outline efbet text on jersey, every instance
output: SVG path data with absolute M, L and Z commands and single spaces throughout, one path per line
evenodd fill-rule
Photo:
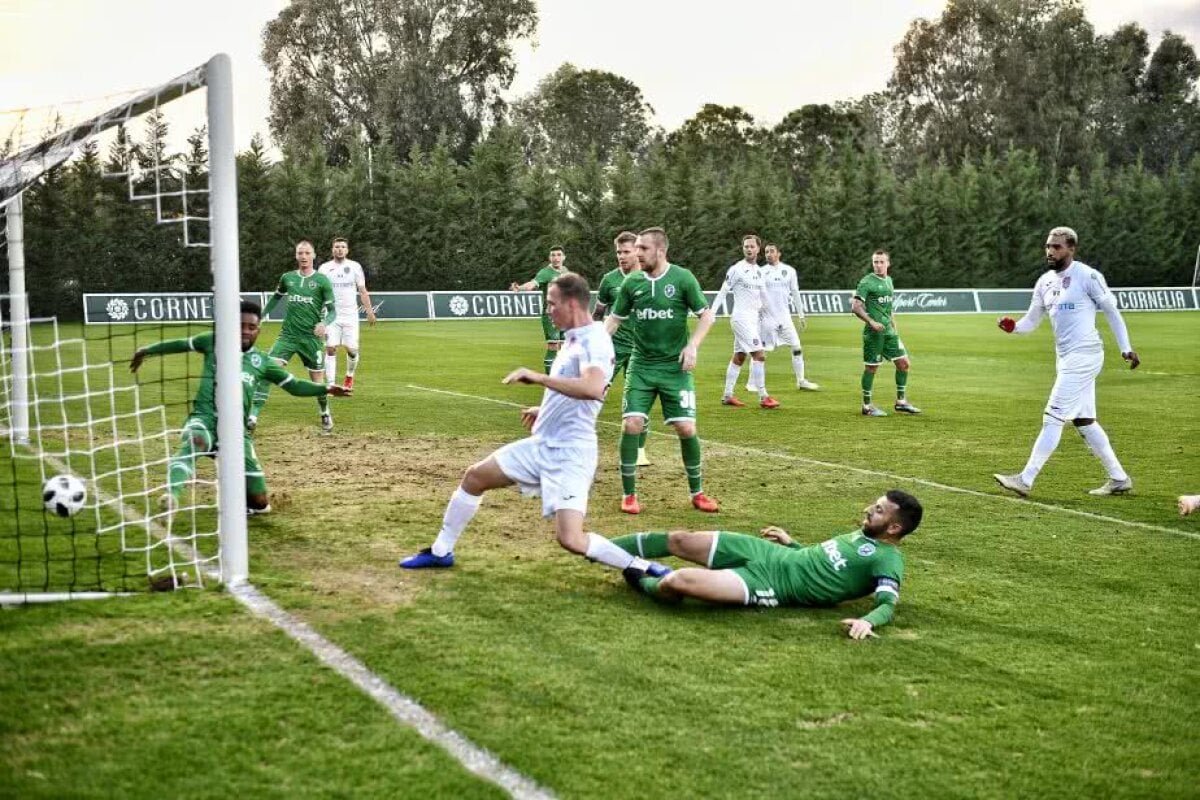
M 662 310 L 650 308 L 638 309 L 634 312 L 639 321 L 646 320 L 667 320 L 674 319 L 674 309 L 662 309 Z
M 839 571 L 847 566 L 847 562 L 840 552 L 836 541 L 832 539 L 822 542 L 821 547 L 825 552 L 835 571 Z

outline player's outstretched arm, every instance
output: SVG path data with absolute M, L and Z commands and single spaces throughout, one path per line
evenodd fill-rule
M 133 354 L 130 361 L 130 371 L 136 373 L 147 356 L 174 354 L 190 352 L 210 352 L 213 339 L 213 335 L 208 333 L 189 338 L 166 340 L 139 348 Z
M 572 398 L 587 400 L 604 400 L 608 385 L 608 377 L 603 369 L 596 365 L 585 368 L 581 377 L 568 377 L 549 375 L 522 367 L 508 374 L 501 382 L 505 384 L 523 383 L 540 385 Z

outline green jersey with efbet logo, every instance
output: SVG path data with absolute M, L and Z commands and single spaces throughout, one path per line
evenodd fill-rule
M 281 336 L 301 339 L 315 336 L 314 329 L 318 323 L 331 323 L 335 317 L 334 295 L 332 285 L 328 277 L 316 271 L 305 276 L 294 270 L 283 274 L 275 291 L 277 296 L 286 296 L 288 305 L 281 330 Z
M 643 271 L 631 272 L 621 285 L 611 312 L 614 317 L 621 320 L 631 319 L 636 322 L 632 367 L 676 363 L 689 338 L 687 315 L 689 311 L 698 314 L 709 307 L 697 279 L 688 269 L 670 263 L 662 274 L 653 279 Z
M 870 273 L 863 277 L 857 285 L 854 296 L 862 301 L 867 315 L 874 321 L 884 325 L 884 330 L 879 333 L 895 334 L 892 316 L 893 312 L 894 288 L 891 276 L 883 277 Z
M 829 606 L 874 594 L 875 608 L 865 618 L 875 626 L 886 624 L 892 617 L 892 611 L 899 598 L 899 588 L 903 575 L 903 558 L 898 547 L 872 539 L 859 529 L 819 543 L 805 546 L 797 543 L 784 547 L 754 536 L 720 531 L 710 567 L 714 569 L 732 569 L 744 580 L 749 593 L 747 603 L 751 605 L 774 606 L 780 605 Z

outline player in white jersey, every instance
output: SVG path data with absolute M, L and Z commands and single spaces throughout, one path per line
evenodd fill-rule
M 722 404 L 737 407 L 745 406 L 733 393 L 748 353 L 751 357 L 751 381 L 758 391 L 761 407 L 767 409 L 779 408 L 780 403 L 767 393 L 765 381 L 765 348 L 761 335 L 761 316 L 766 313 L 767 297 L 763 273 L 756 262 L 761 246 L 761 239 L 752 233 L 742 238 L 743 260 L 731 266 L 713 304 L 714 312 L 718 312 L 731 294 L 734 301 L 731 321 L 734 337 L 734 352 L 727 369 Z
M 366 285 L 362 266 L 357 262 L 348 258 L 349 248 L 346 238 L 338 237 L 332 241 L 332 259 L 322 264 L 317 270 L 328 277 L 333 287 L 336 315 L 335 321 L 326 329 L 326 356 L 325 367 L 327 384 L 334 384 L 336 380 L 336 355 L 339 345 L 346 350 L 347 358 L 346 374 L 343 386 L 348 389 L 353 386 L 355 372 L 359 363 L 359 305 L 360 299 L 366 311 L 368 322 L 373 327 L 376 322 L 376 317 Z
M 480 505 L 483 492 L 516 484 L 525 495 L 541 496 L 543 517 L 553 517 L 558 543 L 569 551 L 621 570 L 639 560 L 602 537 L 582 530 L 588 497 L 598 460 L 596 424 L 614 368 L 615 353 L 603 323 L 592 321 L 589 310 L 590 290 L 584 277 L 568 272 L 550 281 L 545 308 L 556 328 L 564 333 L 549 374 L 524 368 L 517 369 L 503 379 L 504 384 L 525 383 L 544 385 L 541 405 L 522 410 L 522 422 L 532 430 L 529 437 L 502 447 L 468 469 L 445 510 L 442 528 L 432 546 L 399 562 L 402 568 L 411 569 L 452 567 L 455 543 Z M 650 565 L 652 572 L 667 569 Z
M 804 358 L 798 329 L 791 319 L 793 307 L 801 330 L 806 327 L 806 318 L 798 286 L 798 277 L 795 269 L 781 261 L 781 252 L 777 244 L 767 243 L 764 249 L 767 264 L 761 268 L 764 278 L 767 303 L 765 312 L 761 318 L 761 336 L 766 351 L 770 352 L 776 347 L 785 345 L 791 348 L 793 369 L 798 389 L 813 391 L 819 390 L 819 385 L 806 379 Z M 753 391 L 758 388 L 749 381 L 746 387 Z
M 1104 485 L 1088 493 L 1097 496 L 1125 493 L 1132 489 L 1132 481 L 1119 462 L 1105 432 L 1096 419 L 1095 380 L 1103 365 L 1103 345 L 1095 323 L 1096 310 L 1103 310 L 1124 359 L 1135 369 L 1140 364 L 1114 297 L 1100 272 L 1074 259 L 1078 238 L 1074 230 L 1066 227 L 1056 227 L 1050 231 L 1045 246 L 1045 257 L 1049 269 L 1036 283 L 1028 311 L 1019 321 L 1005 316 L 997 323 L 1007 333 L 1029 333 L 1037 328 L 1043 317 L 1049 316 L 1054 333 L 1056 352 L 1056 379 L 1043 415 L 1043 425 L 1024 470 L 1015 474 L 995 474 L 994 478 L 1005 488 L 1022 496 L 1028 495 L 1038 474 L 1058 445 L 1065 421 L 1071 421 L 1107 471 L 1109 478 Z

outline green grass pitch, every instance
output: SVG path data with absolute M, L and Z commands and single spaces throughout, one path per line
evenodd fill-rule
M 807 543 L 854 528 L 862 506 L 893 485 L 915 493 L 926 505 L 925 523 L 905 544 L 906 578 L 895 622 L 865 643 L 846 640 L 837 620 L 866 610 L 867 601 L 836 610 L 664 608 L 630 592 L 617 574 L 560 551 L 536 503 L 509 491 L 490 494 L 459 545 L 455 570 L 414 574 L 398 571 L 395 560 L 432 541 L 447 499 L 464 467 L 523 434 L 515 405 L 536 403 L 537 389 L 499 384 L 508 368 L 542 362 L 537 321 L 394 323 L 366 329 L 355 398 L 334 402 L 335 433 L 320 436 L 315 402 L 273 391 L 256 438 L 277 511 L 250 521 L 251 577 L 262 590 L 467 737 L 563 798 L 729 797 L 1195 797 L 1200 781 L 1197 593 L 1200 517 L 1177 518 L 1174 496 L 1199 491 L 1200 314 L 1126 314 L 1143 366 L 1131 373 L 1121 361 L 1102 321 L 1109 360 L 1098 384 L 1099 417 L 1136 484 L 1132 497 L 1090 498 L 1106 476 L 1080 438 L 1068 429 L 1028 503 L 1001 495 L 990 473 L 1019 471 L 1028 455 L 1054 375 L 1049 326 L 1028 337 L 1005 336 L 987 316 L 906 316 L 898 321 L 913 362 L 908 394 L 923 416 L 859 417 L 859 325 L 849 317 L 814 317 L 803 339 L 815 394 L 795 392 L 786 354 L 771 354 L 767 379 L 780 411 L 719 406 L 731 338 L 727 321 L 717 321 L 696 369 L 707 489 L 724 507 L 716 518 L 690 510 L 676 439 L 656 417 L 640 491 L 646 511 L 639 519 L 620 514 L 616 455 L 620 382 L 600 418 L 601 460 L 588 526 L 607 535 L 673 528 L 754 530 L 777 523 Z M 220 591 L 186 591 L 99 602 L 0 610 L 0 797 L 496 797 L 501 791 L 476 778 Z M 883 366 L 874 386 L 878 403 L 890 410 L 892 367 Z

